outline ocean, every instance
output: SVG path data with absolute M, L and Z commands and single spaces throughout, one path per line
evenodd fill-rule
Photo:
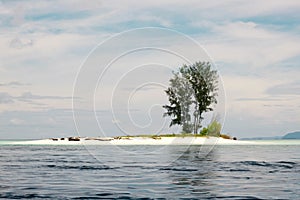
M 9 199 L 135 199 L 300 199 L 300 145 L 232 145 L 208 147 L 194 146 L 169 146 L 165 147 L 153 146 L 124 146 L 120 147 L 100 146 L 78 146 L 62 145 L 58 146 L 48 145 L 12 145 L 2 142 L 0 146 L 1 151 L 0 158 L 0 198 Z

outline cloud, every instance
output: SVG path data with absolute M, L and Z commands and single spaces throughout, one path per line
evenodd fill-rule
M 9 138 L 14 139 L 26 138 L 30 139 L 35 138 L 35 139 L 39 138 L 62 137 L 72 136 L 76 135 L 76 133 L 72 116 L 71 110 L 61 109 L 47 109 L 49 110 L 31 111 L 10 111 L 0 112 L 0 124 L 1 128 L 0 133 L 0 138 L 5 139 Z
M 264 98 L 237 98 L 236 101 L 284 101 L 285 99 L 274 98 L 272 97 L 266 97 Z
M 7 93 L 5 92 L 0 92 L 0 104 L 5 104 L 14 103 L 14 98 Z
M 132 0 L 122 3 L 118 1 L 91 1 L 83 3 L 76 0 L 71 2 L 66 0 L 42 1 L 38 2 L 30 1 L 4 1 L 0 3 L 0 28 L 1 32 L 0 43 L 0 67 L 1 75 L 9 80 L 20 80 L 20 82 L 0 83 L 1 91 L 0 96 L 0 111 L 6 110 L 10 106 L 20 110 L 30 110 L 29 106 L 36 105 L 48 105 L 56 108 L 67 107 L 70 99 L 70 92 L 78 68 L 91 49 L 98 43 L 115 33 L 133 28 L 149 26 L 169 27 L 193 37 L 199 42 L 204 44 L 208 52 L 220 65 L 219 69 L 229 78 L 225 77 L 225 88 L 228 99 L 228 112 L 234 112 L 234 117 L 230 118 L 231 124 L 229 131 L 234 129 L 240 115 L 252 122 L 250 131 L 256 132 L 273 131 L 260 123 L 269 120 L 272 127 L 278 121 L 272 121 L 272 117 L 280 113 L 280 120 L 291 118 L 299 119 L 299 111 L 295 109 L 288 114 L 279 106 L 262 106 L 280 103 L 287 106 L 297 103 L 297 99 L 292 101 L 288 95 L 299 95 L 299 84 L 292 81 L 298 79 L 300 72 L 298 67 L 299 59 L 290 61 L 290 65 L 295 67 L 288 72 L 283 64 L 288 60 L 300 55 L 299 39 L 299 16 L 300 2 L 293 0 L 273 0 L 271 4 L 260 0 L 246 1 L 229 0 L 225 1 L 203 1 L 193 0 L 186 2 L 179 0 L 153 1 L 144 1 Z M 26 133 L 33 135 L 43 131 L 47 132 L 68 130 L 53 116 L 43 117 L 43 122 L 38 120 L 39 113 L 19 113 L 12 116 L 4 115 L 3 120 L 12 119 L 6 126 L 11 126 L 4 131 L 16 133 L 23 131 L 16 128 L 10 124 L 26 119 L 27 124 L 33 117 L 38 131 L 27 126 Z M 246 120 L 244 126 L 235 131 L 242 132 L 250 127 Z M 22 90 L 27 81 L 33 84 L 27 89 L 33 93 Z M 192 55 L 194 50 L 183 44 L 179 44 L 178 49 L 188 48 Z M 47 119 L 54 124 L 58 123 L 59 129 L 55 129 L 50 123 L 46 123 Z M 141 99 L 142 107 L 150 103 L 147 99 Z M 289 126 L 297 127 L 299 123 L 289 122 Z M 115 51 L 116 47 L 107 48 L 107 52 Z M 152 88 L 143 88 L 149 94 Z M 108 96 L 109 90 L 103 92 L 103 96 Z M 141 38 L 134 38 L 133 42 L 141 41 Z M 121 85 L 127 90 L 135 87 L 128 87 Z M 105 117 L 110 114 L 102 113 L 101 116 Z M 168 63 L 173 62 L 172 58 L 168 59 Z M 51 96 L 48 90 L 53 94 L 61 94 Z M 131 64 L 126 61 L 122 65 Z M 114 79 L 114 75 L 109 78 Z M 120 72 L 119 67 L 116 71 Z
M 27 39 L 14 38 L 10 43 L 10 47 L 13 48 L 20 49 L 26 47 L 32 46 L 33 44 L 33 40 Z
M 16 118 L 14 118 L 10 120 L 11 124 L 16 125 L 23 125 L 27 123 L 24 121 L 24 120 Z
M 300 48 L 297 44 L 300 40 L 298 33 L 281 31 L 273 27 L 263 26 L 265 25 L 252 22 L 236 21 L 233 22 L 210 23 L 209 26 L 213 33 L 209 36 L 204 36 L 205 46 L 210 53 L 216 60 L 224 63 L 228 63 L 228 65 L 235 65 L 239 66 L 239 71 L 251 71 L 259 69 L 268 68 L 272 65 L 278 64 L 286 60 L 300 55 Z
M 36 100 L 68 100 L 72 99 L 72 97 L 62 96 L 57 96 L 39 95 L 35 95 L 30 92 L 26 92 L 19 96 L 13 96 L 5 92 L 0 92 L 0 104 L 6 104 L 13 103 L 17 101 L 21 101 L 29 103 L 35 105 L 46 105 L 33 101 Z
M 0 12 L 6 24 L 15 25 L 15 27 L 9 27 L 9 29 L 18 30 L 23 28 L 27 25 L 32 27 L 29 33 L 38 31 L 58 33 L 65 32 L 97 33 L 105 31 L 114 30 L 120 31 L 125 28 L 128 29 L 135 25 L 140 26 L 147 24 L 158 25 L 166 27 L 181 28 L 183 32 L 188 29 L 186 22 L 194 22 L 199 20 L 222 21 L 225 19 L 233 20 L 252 17 L 263 16 L 263 17 L 273 15 L 281 16 L 292 13 L 297 16 L 300 6 L 299 2 L 292 0 L 288 0 L 283 2 L 279 0 L 272 1 L 272 4 L 263 2 L 256 0 L 249 2 L 244 1 L 241 3 L 235 0 L 230 0 L 225 2 L 219 1 L 208 1 L 200 2 L 196 0 L 192 0 L 188 2 L 183 2 L 178 0 L 154 1 L 145 1 L 141 2 L 136 0 L 127 1 L 123 3 L 116 1 L 95 1 L 82 3 L 81 1 L 70 2 L 66 0 L 60 1 L 49 1 L 41 2 L 29 1 L 23 2 L 19 1 L 13 2 L 5 2 L 0 5 Z
M 282 104 L 268 105 L 270 104 L 265 104 L 262 106 L 267 107 L 286 107 L 286 105 Z
M 60 96 L 51 96 L 43 95 L 45 96 L 41 95 L 35 95 L 30 92 L 27 92 L 23 93 L 21 96 L 15 97 L 19 100 L 32 100 L 47 99 L 72 99 L 72 97 Z
M 0 87 L 3 86 L 26 86 L 31 85 L 27 83 L 23 83 L 16 81 L 10 81 L 12 82 L 4 83 L 0 83 Z
M 152 86 L 148 85 L 144 85 L 143 87 L 143 85 L 139 87 L 124 87 L 123 86 L 122 91 L 130 91 L 134 92 L 141 91 L 158 90 L 156 89 L 162 90 L 162 86 L 154 83 L 152 83 Z M 151 84 L 150 82 L 149 84 Z
M 291 82 L 293 83 L 282 84 L 271 87 L 266 90 L 266 93 L 272 95 L 300 95 L 300 82 Z
M 121 121 L 117 119 L 113 119 L 112 122 L 114 124 L 120 124 L 121 122 Z

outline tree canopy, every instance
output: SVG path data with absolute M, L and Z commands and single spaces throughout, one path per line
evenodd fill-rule
M 184 65 L 179 68 L 178 72 L 173 72 L 173 76 L 170 80 L 170 85 L 166 91 L 165 91 L 168 96 L 169 101 L 169 105 L 164 105 L 163 108 L 167 109 L 163 116 L 171 116 L 172 118 L 170 126 L 177 125 L 182 125 L 182 133 L 193 133 L 197 134 L 202 126 L 201 125 L 203 118 L 203 114 L 206 112 L 212 111 L 213 109 L 212 105 L 217 103 L 218 87 L 218 76 L 217 71 L 212 69 L 210 62 L 197 62 L 190 65 Z

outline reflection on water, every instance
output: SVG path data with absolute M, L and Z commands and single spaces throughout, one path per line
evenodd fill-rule
M 211 179 L 214 179 L 216 175 L 206 163 L 214 160 L 215 153 L 212 149 L 209 153 L 205 155 L 201 154 L 199 147 L 191 147 L 185 152 L 174 162 L 170 166 L 171 170 L 169 175 L 172 180 L 172 184 L 177 185 L 184 185 L 191 188 L 191 193 L 194 196 L 198 196 L 203 198 L 205 197 L 214 196 L 212 189 L 215 185 L 211 181 Z

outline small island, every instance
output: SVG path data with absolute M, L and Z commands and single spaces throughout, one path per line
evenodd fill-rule
M 216 107 L 217 102 L 219 77 L 217 71 L 212 69 L 211 63 L 207 62 L 196 62 L 189 65 L 184 64 L 175 71 L 173 71 L 173 76 L 169 80 L 169 87 L 164 91 L 168 99 L 168 104 L 162 106 L 165 111 L 162 117 L 167 117 L 171 120 L 169 126 L 181 126 L 181 133 L 146 135 L 132 135 L 105 137 L 106 136 L 92 137 L 72 137 L 52 138 L 40 140 L 16 142 L 13 144 L 44 145 L 222 145 L 226 144 L 233 145 L 260 145 L 279 144 L 274 142 L 242 141 L 237 139 L 226 134 L 221 134 L 222 126 L 217 113 L 212 113 Z M 300 132 L 286 134 L 282 139 L 300 139 Z M 212 117 L 208 125 L 203 125 L 204 117 L 206 113 L 210 113 Z
M 21 143 L 32 144 L 73 144 L 96 145 L 204 145 L 227 144 L 251 144 L 251 142 L 239 141 L 234 137 L 232 139 L 229 135 L 221 134 L 222 126 L 217 114 L 213 113 L 211 121 L 207 126 L 203 126 L 204 114 L 213 111 L 217 103 L 219 76 L 216 70 L 213 69 L 211 62 L 203 62 L 199 61 L 189 65 L 184 64 L 175 71 L 169 81 L 169 86 L 165 91 L 169 102 L 162 107 L 166 110 L 162 117 L 170 117 L 170 126 L 180 126 L 182 130 L 180 134 L 139 135 L 127 136 L 105 137 L 79 137 L 53 138 L 42 140 L 23 142 Z
M 198 134 L 197 135 L 191 134 L 164 134 L 160 135 L 144 135 L 126 136 L 104 137 L 74 137 L 52 138 L 40 140 L 25 141 L 19 142 L 14 142 L 14 144 L 27 145 L 126 145 L 187 145 L 245 145 L 254 144 L 253 142 L 247 141 L 242 141 L 236 140 L 227 135 L 221 134 L 218 136 L 206 136 Z
M 288 133 L 281 138 L 283 139 L 300 139 L 300 131 L 298 131 L 294 132 Z

